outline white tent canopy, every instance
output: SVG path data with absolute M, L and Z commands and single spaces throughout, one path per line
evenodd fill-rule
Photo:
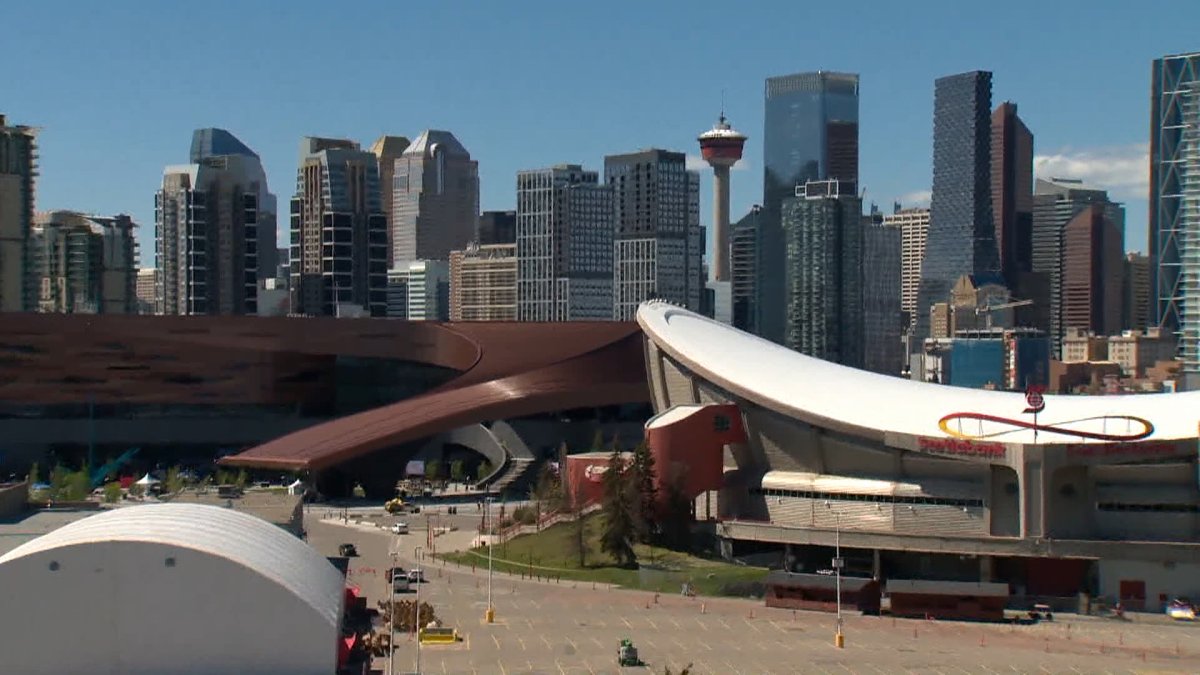
M 305 483 L 298 479 L 286 487 L 289 495 L 303 494 L 306 489 Z
M 159 484 L 161 481 L 153 477 L 148 473 L 136 482 L 137 485 L 146 486 L 155 484 Z

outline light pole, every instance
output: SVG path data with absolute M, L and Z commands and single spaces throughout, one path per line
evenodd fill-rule
M 493 548 L 494 536 L 492 532 L 488 532 L 488 576 L 487 599 L 487 607 L 485 611 L 485 622 L 489 624 L 494 623 L 494 617 L 493 596 L 492 592 L 493 586 Z M 490 506 L 492 499 L 490 496 L 485 499 L 485 520 L 490 524 Z
M 394 675 L 395 671 L 394 665 L 395 649 L 395 624 L 397 619 L 396 612 L 394 577 L 394 571 L 396 567 L 397 553 L 393 542 L 393 547 L 390 553 L 392 564 L 391 568 L 385 576 L 387 584 L 387 595 L 391 610 L 389 614 L 390 618 L 389 625 L 389 648 L 388 675 Z
M 833 561 L 836 578 L 837 612 L 837 625 L 835 637 L 835 646 L 838 648 L 844 648 L 843 621 L 842 614 L 841 587 L 841 573 L 844 562 L 840 554 L 840 513 L 835 510 L 835 557 Z
M 417 568 L 416 581 L 416 592 L 414 624 L 414 633 L 416 638 L 415 675 L 420 675 L 421 670 L 420 665 L 421 644 L 420 637 L 420 590 L 422 574 L 421 573 L 421 553 L 424 547 L 418 546 L 414 550 L 414 556 L 416 559 Z

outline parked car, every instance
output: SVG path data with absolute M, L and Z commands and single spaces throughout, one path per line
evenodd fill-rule
M 422 569 L 413 569 L 408 572 L 407 578 L 410 583 L 424 583 L 426 580 Z
M 398 593 L 405 593 L 410 591 L 410 582 L 408 578 L 405 574 L 401 573 L 402 574 L 397 574 L 392 577 L 392 590 L 393 594 Z
M 409 525 L 405 522 L 397 522 L 391 526 L 391 533 L 398 535 L 404 535 L 409 533 Z
M 354 557 L 359 556 L 355 545 L 351 543 L 344 543 L 338 546 L 339 555 L 343 557 Z

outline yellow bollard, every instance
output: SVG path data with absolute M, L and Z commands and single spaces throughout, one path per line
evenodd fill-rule
M 844 634 L 838 631 L 835 635 L 835 639 L 834 643 L 836 648 L 844 648 Z
M 489 607 L 485 612 L 485 622 L 489 624 L 494 623 L 494 608 Z

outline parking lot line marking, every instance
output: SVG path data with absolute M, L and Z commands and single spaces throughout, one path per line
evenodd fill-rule
M 543 633 L 540 637 L 545 644 L 547 648 L 552 650 L 554 648 L 553 647 L 549 641 Z
M 728 630 L 732 630 L 732 627 L 722 618 L 718 618 L 719 622 Z
M 653 620 L 647 619 L 648 622 L 652 628 L 653 629 L 657 629 L 657 625 L 652 621 Z
M 670 618 L 671 621 L 677 629 L 681 628 L 680 624 L 673 618 Z
M 590 664 L 585 661 L 584 664 L 586 668 L 587 668 L 590 675 L 596 675 L 595 672 L 590 665 Z
M 570 645 L 571 645 L 572 649 L 577 651 L 578 647 L 576 643 L 569 637 L 565 637 Z
M 780 632 L 784 633 L 788 632 L 787 631 L 779 626 L 774 620 L 770 620 L 769 623 L 773 627 Z
M 491 636 L 495 644 L 497 649 L 501 649 L 501 646 L 499 641 L 495 634 L 492 634 Z
M 448 675 L 448 670 L 446 666 L 446 664 L 444 658 L 441 662 L 442 670 L 444 675 Z
M 603 647 L 602 643 L 594 636 L 592 636 L 591 639 L 596 645 L 598 647 Z
M 747 619 L 743 619 L 743 620 L 746 624 L 746 625 L 750 627 L 757 632 L 761 632 L 763 630 L 752 623 Z
M 556 660 L 555 658 L 555 664 L 557 667 L 559 671 L 560 675 L 566 675 L 566 672 L 562 665 L 557 658 Z
M 695 618 L 696 623 L 704 630 L 707 631 L 708 627 L 699 618 Z
M 632 625 L 626 618 L 622 617 L 622 620 L 628 628 L 632 629 L 633 627 Z
M 518 636 L 517 638 L 521 646 L 522 651 L 526 651 L 526 646 L 524 641 L 522 637 Z
M 507 671 L 504 666 L 501 660 L 497 659 L 497 664 L 500 668 L 502 675 L 507 675 Z

